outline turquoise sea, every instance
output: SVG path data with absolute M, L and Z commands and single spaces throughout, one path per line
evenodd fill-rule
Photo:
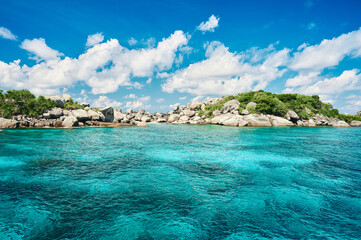
M 50 129 L 25 129 L 0 131 L 0 239 L 169 239 L 361 239 L 361 128 L 334 128 L 330 127 L 302 128 L 293 127 L 239 128 L 207 125 L 203 126 L 154 124 L 144 128 L 131 127 L 117 128 Z

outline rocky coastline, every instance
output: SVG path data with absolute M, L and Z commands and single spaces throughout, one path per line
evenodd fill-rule
M 237 110 L 240 103 L 236 100 L 230 100 L 223 105 L 222 109 L 213 111 L 211 118 L 201 114 L 200 111 L 204 111 L 207 106 L 214 104 L 223 98 L 214 98 L 204 102 L 196 102 L 190 103 L 185 106 L 175 106 L 173 110 L 166 113 L 150 113 L 142 109 L 135 111 L 129 109 L 124 112 L 120 109 L 115 109 L 111 107 L 99 108 L 90 108 L 89 104 L 82 104 L 83 108 L 74 110 L 66 110 L 59 107 L 50 109 L 40 116 L 36 117 L 31 117 L 20 115 L 14 116 L 10 119 L 0 118 L 0 128 L 47 128 L 51 127 L 58 128 L 67 128 L 93 126 L 108 127 L 133 126 L 145 127 L 149 123 L 195 124 L 209 124 L 239 127 L 247 127 L 245 126 L 258 127 L 287 126 L 313 127 L 320 126 L 345 127 L 361 127 L 361 121 L 352 121 L 348 123 L 339 119 L 326 117 L 321 114 L 317 114 L 309 119 L 302 119 L 292 110 L 288 110 L 286 118 L 272 115 L 250 113 L 248 109 L 255 108 L 257 104 L 253 102 L 248 103 L 246 109 L 239 113 Z M 71 97 L 68 96 L 48 97 L 55 101 L 61 106 Z

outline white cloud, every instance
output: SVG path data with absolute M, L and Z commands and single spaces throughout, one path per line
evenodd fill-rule
M 199 30 L 203 32 L 204 33 L 209 31 L 210 32 L 214 32 L 214 29 L 219 26 L 218 25 L 220 18 L 218 18 L 213 15 L 210 17 L 209 17 L 208 21 L 204 22 L 203 22 L 196 28 Z
M 346 91 L 357 90 L 361 90 L 361 75 L 359 69 L 355 69 L 349 70 L 343 72 L 340 76 L 328 78 L 317 75 L 305 76 L 299 78 L 304 78 L 303 81 L 304 85 L 294 84 L 289 84 L 289 85 L 297 88 L 288 88 L 283 92 L 296 92 L 310 95 L 314 94 L 325 95 L 331 95 L 340 94 Z M 311 79 L 307 79 L 308 76 Z
M 146 82 L 146 84 L 150 84 L 152 82 L 152 78 L 148 78 Z
M 314 22 L 312 22 L 307 25 L 307 29 L 310 30 L 315 29 L 316 25 Z
M 97 107 L 99 108 L 104 107 L 108 107 L 108 106 L 116 108 L 121 106 L 122 104 L 122 103 L 115 100 L 110 99 L 106 96 L 102 95 L 103 96 L 99 96 L 97 99 L 93 100 L 92 105 L 93 107 Z
M 163 91 L 170 93 L 175 91 L 184 92 L 196 95 L 229 95 L 253 89 L 257 90 L 265 88 L 269 82 L 274 80 L 284 74 L 285 70 L 279 68 L 288 64 L 288 57 L 289 49 L 284 49 L 279 51 L 271 50 L 266 54 L 258 54 L 261 56 L 255 64 L 250 63 L 249 57 L 244 53 L 236 53 L 230 52 L 224 45 L 219 42 L 213 42 L 207 45 L 206 54 L 207 59 L 190 65 L 187 68 L 176 71 L 174 75 L 168 78 L 162 86 Z
M 104 38 L 104 35 L 101 33 L 95 33 L 97 34 L 90 35 L 88 36 L 86 44 L 87 47 L 91 47 L 99 43 L 103 42 Z
M 138 42 L 135 38 L 131 37 L 128 41 L 129 46 L 133 46 L 137 44 Z
M 128 101 L 125 103 L 125 107 L 128 108 L 134 109 L 142 107 L 144 108 L 148 108 L 151 106 L 146 104 L 152 99 L 150 98 L 152 97 L 148 96 L 139 97 L 134 94 L 130 94 L 127 96 L 125 96 L 125 98 L 130 99 L 135 99 L 132 101 Z
M 38 61 L 44 60 L 46 61 L 55 60 L 59 60 L 59 57 L 64 55 L 62 53 L 47 46 L 45 39 L 41 38 L 37 39 L 30 40 L 28 39 L 24 40 L 20 46 L 21 48 L 26 50 L 32 54 L 34 55 L 30 58 Z
M 188 97 L 184 96 L 182 97 L 180 97 L 179 100 L 184 100 Z
M 138 97 L 134 94 L 130 94 L 125 96 L 122 98 L 129 99 L 134 99 Z
M 361 109 L 361 95 L 351 95 L 347 97 L 346 98 L 346 105 L 347 103 L 346 109 L 356 112 L 360 111 Z
M 301 72 L 320 72 L 324 69 L 338 65 L 346 56 L 359 57 L 361 56 L 361 28 L 359 30 L 344 34 L 330 40 L 325 39 L 319 44 L 305 47 L 304 44 L 299 47 L 303 46 L 303 50 L 294 54 L 294 57 L 289 67 L 290 69 Z
M 26 88 L 37 94 L 52 95 L 60 92 L 60 88 L 71 86 L 78 81 L 83 81 L 92 89 L 90 93 L 97 94 L 104 94 L 117 91 L 120 86 L 132 88 L 140 88 L 144 85 L 130 80 L 134 77 L 152 77 L 154 72 L 161 72 L 171 69 L 179 52 L 179 48 L 187 44 L 189 37 L 181 31 L 175 31 L 172 35 L 164 39 L 154 48 L 147 48 L 134 50 L 130 50 L 120 45 L 117 39 L 112 39 L 106 42 L 97 44 L 87 50 L 77 58 L 71 58 L 67 57 L 60 59 L 61 53 L 47 46 L 44 39 L 25 40 L 21 45 L 22 48 L 32 53 L 37 61 L 44 60 L 31 67 L 25 65 L 20 65 L 20 60 L 9 63 L 0 61 L 0 85 L 4 88 Z
M 164 98 L 160 98 L 156 100 L 157 103 L 161 103 L 164 102 L 165 99 Z
M 4 27 L 0 27 L 0 37 L 4 38 L 5 39 L 13 40 L 17 40 L 17 36 L 13 34 L 10 30 Z

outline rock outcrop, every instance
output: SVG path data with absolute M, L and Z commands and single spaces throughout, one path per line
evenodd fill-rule
M 248 122 L 247 126 L 263 127 L 267 127 L 272 126 L 272 125 L 269 118 L 265 115 L 261 114 L 249 114 L 244 117 L 244 120 Z
M 221 113 L 228 113 L 238 109 L 240 102 L 234 99 L 229 101 L 224 104 L 221 110 Z
M 273 126 L 294 126 L 294 123 L 284 118 L 276 116 L 271 116 L 270 114 L 269 118 L 270 122 L 272 125 Z

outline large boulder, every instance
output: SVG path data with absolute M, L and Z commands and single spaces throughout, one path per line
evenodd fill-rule
M 151 117 L 146 115 L 141 118 L 141 122 L 150 122 L 151 121 Z
M 344 121 L 340 120 L 335 120 L 337 121 L 332 121 L 332 126 L 335 127 L 349 127 L 350 125 Z
M 353 127 L 361 127 L 361 121 L 351 121 L 350 126 Z
M 104 115 L 98 112 L 96 112 L 91 109 L 90 108 L 87 112 L 87 114 L 90 119 L 90 120 L 95 121 L 101 121 L 104 120 L 100 117 Z
M 240 102 L 234 99 L 229 101 L 224 104 L 221 110 L 222 113 L 226 113 L 231 112 L 238 109 Z
M 62 107 L 63 107 L 66 102 L 69 101 L 70 101 L 71 97 L 69 94 L 64 94 L 61 96 L 45 96 L 46 99 L 50 99 L 56 102 L 57 103 Z
M 173 114 L 169 116 L 168 121 L 170 123 L 171 123 L 180 119 L 180 115 L 178 114 Z
M 60 108 L 53 108 L 47 111 L 47 114 L 48 112 L 50 118 L 52 119 L 56 119 L 61 117 L 62 115 L 63 117 L 63 110 Z
M 68 128 L 75 126 L 78 126 L 79 124 L 79 123 L 76 117 L 70 116 L 66 116 L 68 117 L 65 117 L 62 123 L 62 126 Z
M 223 124 L 223 122 L 227 120 L 231 117 L 230 115 L 232 114 L 220 114 L 222 115 L 215 116 L 215 117 L 211 119 L 210 123 L 215 124 Z
M 21 122 L 13 120 L 2 118 L 0 118 L 0 128 L 15 128 L 19 127 L 20 123 Z
M 179 120 L 179 121 L 184 123 L 189 121 L 190 117 L 185 115 L 184 115 L 180 117 Z
M 126 115 L 119 111 L 115 111 L 114 114 L 114 121 L 118 122 L 122 122 L 120 121 L 123 120 L 126 116 Z
M 215 124 L 223 125 L 228 126 L 245 126 L 247 125 L 247 121 L 245 121 L 243 117 L 239 115 L 227 113 L 228 114 L 224 114 L 217 116 L 210 120 L 210 123 Z
M 259 127 L 264 126 L 272 126 L 272 125 L 269 119 L 266 115 L 258 114 L 249 114 L 244 117 L 244 120 L 248 122 L 247 126 L 255 126 Z
M 241 117 L 243 116 L 233 114 L 230 118 L 227 119 L 222 122 L 223 125 L 228 126 L 236 126 L 240 127 L 245 126 L 249 123 L 243 119 L 245 118 Z
M 183 113 L 185 116 L 192 117 L 196 114 L 196 111 L 185 109 L 187 110 L 183 110 Z
M 292 121 L 293 122 L 297 122 L 299 119 L 299 117 L 297 113 L 291 110 L 288 110 L 287 112 L 287 116 L 288 120 Z
M 257 105 L 258 104 L 254 102 L 250 102 L 246 105 L 246 109 L 252 108 L 256 109 Z
M 91 119 L 88 114 L 84 109 L 78 109 L 76 110 L 72 110 L 72 116 L 74 116 L 78 121 L 83 122 L 90 120 L 91 120 Z
M 112 107 L 106 107 L 98 110 L 105 116 L 105 121 L 108 122 L 113 122 L 114 118 L 114 111 Z
M 276 116 L 269 116 L 270 121 L 273 126 L 294 126 L 294 124 L 290 121 L 284 118 Z

